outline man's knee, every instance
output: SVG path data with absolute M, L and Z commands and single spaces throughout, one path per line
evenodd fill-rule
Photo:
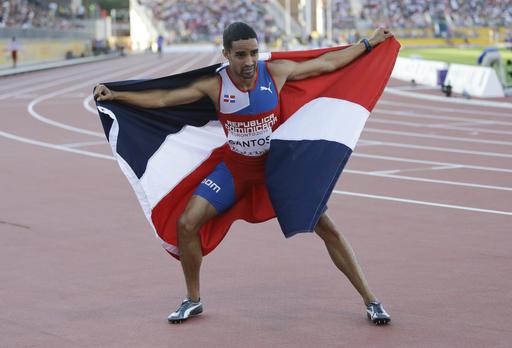
M 315 231 L 319 237 L 323 239 L 325 243 L 326 242 L 330 242 L 334 241 L 339 240 L 340 237 L 339 233 L 334 225 L 327 215 L 323 214 L 320 218 L 316 226 Z
M 216 215 L 216 210 L 209 202 L 202 197 L 198 196 L 192 196 L 185 210 L 177 221 L 178 237 L 181 238 L 191 238 L 196 236 L 201 226 Z
M 198 222 L 194 219 L 186 212 L 184 212 L 179 219 L 177 223 L 178 232 L 179 238 L 189 238 L 195 236 L 198 232 L 200 226 Z

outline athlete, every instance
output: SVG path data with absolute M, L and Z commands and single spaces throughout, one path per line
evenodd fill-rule
M 190 103 L 206 96 L 212 100 L 226 135 L 230 149 L 222 161 L 208 177 L 204 179 L 192 196 L 178 222 L 178 240 L 181 263 L 187 287 L 187 296 L 176 311 L 169 315 L 168 320 L 172 323 L 179 323 L 203 311 L 200 295 L 199 278 L 202 254 L 198 233 L 202 225 L 217 215 L 221 214 L 231 207 L 245 190 L 249 190 L 254 183 L 264 182 L 264 165 L 270 145 L 266 139 L 280 124 L 278 95 L 286 81 L 303 79 L 330 72 L 341 68 L 393 35 L 389 30 L 381 28 L 376 30 L 371 37 L 345 49 L 326 53 L 317 58 L 298 63 L 287 60 L 275 60 L 267 63 L 258 60 L 258 44 L 257 35 L 251 27 L 240 21 L 227 26 L 223 34 L 223 54 L 230 64 L 215 75 L 192 82 L 188 87 L 170 90 L 153 90 L 138 92 L 113 91 L 102 85 L 95 86 L 94 97 L 99 101 L 113 101 L 126 103 L 146 108 L 158 108 Z M 324 212 L 315 228 L 316 234 L 322 239 L 333 262 L 347 277 L 362 297 L 365 304 L 368 317 L 374 324 L 388 324 L 390 317 L 369 287 L 350 245 L 329 217 Z

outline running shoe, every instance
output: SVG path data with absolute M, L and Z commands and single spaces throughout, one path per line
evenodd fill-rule
M 168 321 L 173 324 L 178 324 L 186 320 L 191 316 L 197 315 L 203 312 L 203 306 L 200 300 L 196 302 L 192 301 L 191 299 L 187 298 L 181 304 L 179 308 L 168 316 Z
M 379 325 L 383 325 L 388 324 L 391 320 L 391 319 L 389 315 L 385 310 L 383 306 L 380 302 L 376 301 L 373 301 L 368 304 L 367 309 L 367 316 L 374 324 Z

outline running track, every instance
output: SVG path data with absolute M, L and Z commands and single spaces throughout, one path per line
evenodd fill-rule
M 167 54 L 162 61 L 147 54 L 0 79 L 1 198 L 0 203 L 0 347 L 321 347 L 510 347 L 512 336 L 509 320 L 512 298 L 512 109 L 419 99 L 386 92 L 368 122 L 361 140 L 330 201 L 329 211 L 353 245 L 371 286 L 393 316 L 392 326 L 376 328 L 367 321 L 360 298 L 332 264 L 319 238 L 309 233 L 285 241 L 275 220 L 259 225 L 237 222 L 219 248 L 205 259 L 202 275 L 202 293 L 206 313 L 180 326 L 170 326 L 165 317 L 174 310 L 185 294 L 180 265 L 163 251 L 149 227 L 126 179 L 113 160 L 89 95 L 96 82 L 172 74 L 219 61 L 220 56 L 206 53 Z M 391 81 L 390 86 L 403 90 L 405 84 Z

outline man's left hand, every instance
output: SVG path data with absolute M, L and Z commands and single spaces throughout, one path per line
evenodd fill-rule
M 372 47 L 374 47 L 388 38 L 394 36 L 394 35 L 389 29 L 385 28 L 379 28 L 374 31 L 374 32 L 370 38 L 369 37 L 369 42 Z

